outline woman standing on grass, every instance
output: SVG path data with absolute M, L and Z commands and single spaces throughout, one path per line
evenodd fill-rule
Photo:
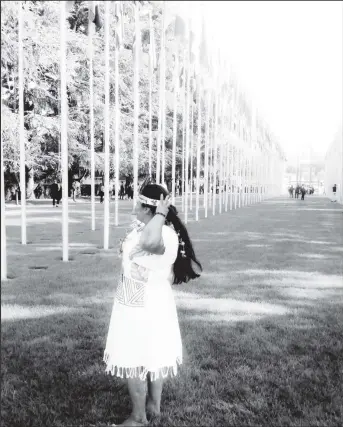
M 168 191 L 161 186 L 156 184 L 143 185 L 134 210 L 137 220 L 122 244 L 122 273 L 115 297 L 109 328 L 104 358 L 106 365 L 106 372 L 127 379 L 128 387 L 133 407 L 130 417 L 120 425 L 125 426 L 141 426 L 147 424 L 147 416 L 158 416 L 160 412 L 160 405 L 164 377 L 177 375 L 177 366 L 182 363 L 182 345 L 176 308 L 171 285 L 186 282 L 200 276 L 193 269 L 193 262 L 202 270 L 201 264 L 196 258 L 188 233 L 179 216 L 175 207 L 170 204 Z

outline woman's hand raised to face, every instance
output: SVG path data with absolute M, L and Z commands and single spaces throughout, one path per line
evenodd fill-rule
M 161 213 L 166 216 L 168 215 L 170 204 L 170 198 L 169 194 L 164 200 L 164 198 L 163 194 L 161 194 L 159 204 L 158 204 L 156 209 L 156 213 Z

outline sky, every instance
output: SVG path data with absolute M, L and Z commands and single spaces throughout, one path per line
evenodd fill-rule
M 278 140 L 291 163 L 298 156 L 308 156 L 311 148 L 313 157 L 324 158 L 326 151 L 336 135 L 342 120 L 342 22 L 343 2 L 339 1 L 207 1 L 203 2 L 210 43 L 219 43 L 235 70 L 246 92 L 254 99 L 261 114 Z

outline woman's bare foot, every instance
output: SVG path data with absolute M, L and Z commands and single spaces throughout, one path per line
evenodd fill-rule
M 130 416 L 130 417 L 120 424 L 117 426 L 134 427 L 139 427 L 148 425 L 148 421 L 145 417 L 145 419 L 135 419 L 134 417 Z

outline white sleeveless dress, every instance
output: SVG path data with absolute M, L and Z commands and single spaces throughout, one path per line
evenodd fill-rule
M 148 371 L 152 380 L 177 375 L 177 366 L 182 363 L 182 344 L 175 302 L 171 286 L 173 282 L 173 265 L 177 256 L 178 246 L 178 237 L 173 228 L 164 225 L 162 229 L 162 236 L 165 248 L 164 255 L 155 255 L 146 253 L 142 256 L 134 256 L 132 261 L 129 256 L 131 251 L 138 244 L 144 224 L 137 225 L 127 236 L 122 245 L 122 273 L 115 296 L 104 355 L 104 361 L 106 365 L 106 372 L 122 378 L 139 378 L 145 381 Z

